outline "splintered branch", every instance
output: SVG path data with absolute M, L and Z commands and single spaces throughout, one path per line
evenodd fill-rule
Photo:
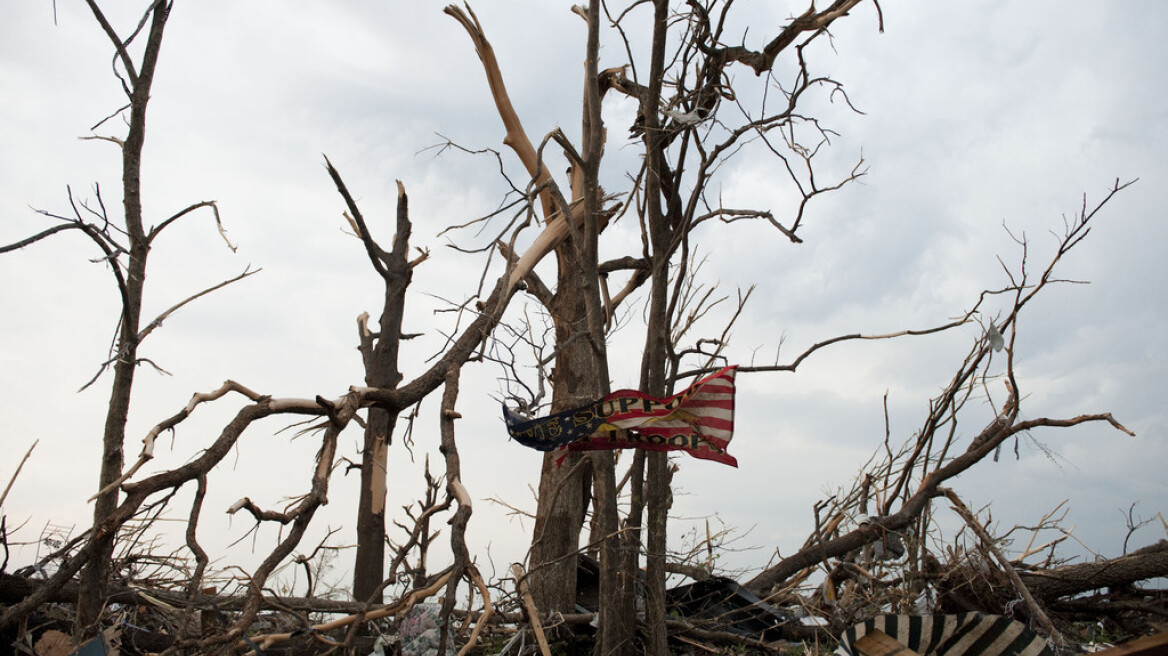
M 256 403 L 271 403 L 271 397 L 261 395 L 234 381 L 228 379 L 220 388 L 208 393 L 196 393 L 181 411 L 153 427 L 143 439 L 143 448 L 137 461 L 116 480 L 112 482 L 89 499 L 90 502 L 100 496 L 120 487 L 134 475 L 140 468 L 154 457 L 154 447 L 157 437 L 165 431 L 174 430 L 176 426 L 186 420 L 200 404 L 217 400 L 230 392 L 236 392 Z M 310 414 L 321 414 L 319 405 L 312 401 L 286 399 L 275 402 L 284 412 Z
M 368 312 L 363 312 L 357 317 L 358 335 L 358 350 L 361 354 L 365 371 L 370 371 L 373 365 L 375 342 L 380 333 L 374 333 L 369 329 L 368 324 L 370 316 Z
M 508 280 L 506 290 L 510 291 L 522 280 L 534 271 L 535 266 L 561 243 L 569 237 L 573 226 L 563 219 L 563 215 L 557 212 L 550 215 L 544 228 L 520 258 L 516 261 Z M 578 199 L 569 204 L 573 224 L 578 223 L 582 220 L 582 200 Z
M 777 56 L 786 49 L 804 32 L 818 32 L 826 29 L 837 19 L 844 16 L 863 0 L 837 0 L 827 8 L 821 11 L 816 11 L 814 3 L 802 14 L 794 19 L 759 52 L 752 51 L 742 46 L 728 47 L 714 53 L 727 61 L 736 61 L 751 67 L 758 76 L 771 69 Z
M 535 635 L 542 656 L 552 656 L 541 622 L 539 612 L 527 583 L 527 574 L 519 563 L 513 563 L 510 568 L 515 581 L 516 590 L 520 594 L 525 615 Z
M 465 13 L 458 5 L 448 5 L 443 11 L 459 22 L 471 38 L 484 68 L 489 86 L 498 111 L 506 130 L 503 142 L 516 153 L 537 186 L 550 185 L 555 183 L 539 159 L 536 149 L 526 133 L 517 112 L 511 102 L 492 46 L 487 39 L 477 17 L 467 4 Z M 547 221 L 552 217 L 554 210 L 550 192 L 545 189 L 540 193 L 543 215 Z
M 217 229 L 221 237 L 232 252 L 236 252 L 237 248 L 228 238 L 221 219 L 217 203 L 214 201 L 202 201 L 193 204 L 175 214 L 164 221 L 159 225 L 151 229 L 147 236 L 147 241 L 151 242 L 167 227 L 184 216 L 202 208 L 208 208 L 212 211 Z
M 360 211 L 337 170 L 333 166 L 325 155 L 326 168 L 350 211 L 346 216 L 355 226 L 365 248 L 370 261 L 377 273 L 385 279 L 389 276 L 386 266 L 388 255 L 377 243 L 373 238 L 363 216 Z
M 532 178 L 530 188 L 538 190 L 545 227 L 535 241 L 517 261 L 505 288 L 505 297 L 525 278 L 544 257 L 584 226 L 586 204 L 573 183 L 573 200 L 569 206 L 559 187 L 549 173 L 541 155 L 543 143 L 538 150 L 529 138 L 509 97 L 495 54 L 474 12 L 467 5 L 465 10 L 455 5 L 448 5 L 443 11 L 460 23 L 471 37 L 483 66 L 500 117 L 506 129 L 504 143 L 514 151 Z M 552 131 L 544 141 L 554 139 L 565 150 L 565 156 L 574 161 L 574 179 L 578 179 L 583 173 L 583 161 L 561 131 Z M 602 229 L 616 211 L 598 212 L 598 230 Z
M 38 438 L 32 444 L 21 459 L 4 489 L 3 493 L 0 493 L 0 508 L 2 508 L 8 494 L 20 473 L 24 465 L 39 442 Z

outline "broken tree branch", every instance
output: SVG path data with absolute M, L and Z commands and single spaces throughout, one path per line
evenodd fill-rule
M 32 444 L 21 459 L 12 475 L 3 492 L 0 496 L 0 508 L 2 508 L 5 500 L 15 481 L 19 475 L 24 465 L 39 442 L 38 438 Z
M 953 490 L 946 488 L 939 489 L 953 505 L 954 509 L 981 540 L 982 544 L 995 558 L 1022 598 L 1026 603 L 1032 617 L 1043 629 L 1051 641 L 1059 648 L 1064 648 L 1066 643 L 1060 632 L 1056 630 L 1046 613 L 1034 598 L 1029 589 L 1022 580 L 1008 558 L 1001 552 L 995 541 Z
M 526 581 L 526 574 L 520 564 L 514 562 L 511 567 L 511 572 L 515 578 L 517 591 L 520 593 L 524 609 L 539 646 L 542 656 L 552 656 L 542 625 L 539 613 Z

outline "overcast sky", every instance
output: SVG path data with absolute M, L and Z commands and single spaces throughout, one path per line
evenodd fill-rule
M 981 289 L 1006 285 L 1000 261 L 1015 266 L 1021 253 L 1006 229 L 1029 238 L 1031 262 L 1044 265 L 1067 216 L 1101 199 L 1113 182 L 1140 179 L 1102 211 L 1089 238 L 1061 263 L 1060 276 L 1092 283 L 1053 288 L 1020 320 L 1017 367 L 1027 419 L 1112 411 L 1137 437 L 1100 425 L 1034 432 L 1050 454 L 1023 440 L 1018 453 L 978 467 L 952 483 L 972 507 L 990 505 L 1001 526 L 1033 522 L 1067 499 L 1067 527 L 1092 550 L 1116 556 L 1123 546 L 1126 508 L 1147 519 L 1167 509 L 1164 381 L 1168 368 L 1168 295 L 1164 285 L 1168 184 L 1168 48 L 1161 42 L 1168 6 L 1156 0 L 1102 2 L 885 0 L 883 35 L 870 2 L 834 25 L 834 39 L 813 51 L 815 69 L 843 83 L 860 116 L 839 102 L 814 104 L 815 114 L 837 133 L 824 164 L 846 168 L 862 156 L 870 171 L 863 181 L 812 204 L 800 246 L 756 225 L 706 231 L 698 247 L 711 256 L 705 272 L 727 295 L 754 282 L 760 285 L 733 336 L 732 363 L 784 359 L 834 334 L 884 332 L 939 324 L 971 307 Z M 415 244 L 434 256 L 415 272 L 406 330 L 428 335 L 407 345 L 402 370 L 411 379 L 440 346 L 450 315 L 433 313 L 443 298 L 461 300 L 480 275 L 482 260 L 450 250 L 439 230 L 493 211 L 507 190 L 493 159 L 429 148 L 448 138 L 469 149 L 502 149 L 503 132 L 468 35 L 434 3 L 179 0 L 169 21 L 150 109 L 143 183 L 150 224 L 196 201 L 217 199 L 235 254 L 225 247 L 208 215 L 189 217 L 163 235 L 152 254 L 144 318 L 250 266 L 263 272 L 180 311 L 145 343 L 143 354 L 172 375 L 140 369 L 127 439 L 130 459 L 148 428 L 228 378 L 278 397 L 337 397 L 363 378 L 356 346 L 356 316 L 380 309 L 380 281 L 341 218 L 343 206 L 323 167 L 323 153 L 337 166 L 383 244 L 391 240 L 396 178 L 410 194 Z M 975 325 L 943 336 L 842 345 L 807 360 L 796 374 L 741 375 L 737 427 L 732 447 L 739 469 L 677 456 L 675 544 L 713 512 L 745 535 L 736 546 L 756 549 L 727 559 L 733 567 L 763 566 L 775 548 L 790 554 L 813 529 L 811 505 L 851 479 L 883 438 L 885 393 L 894 442 L 909 439 L 979 333 Z M 19 538 L 35 540 L 46 523 L 86 527 L 96 481 L 108 377 L 78 394 L 105 358 L 119 311 L 113 281 L 86 240 L 69 233 L 0 258 L 0 445 L 0 479 L 6 482 L 26 448 L 40 441 L 3 508 L 10 526 L 28 520 Z M 0 243 L 13 242 L 51 225 L 31 207 L 67 214 L 67 185 L 78 199 L 93 199 L 96 182 L 109 209 L 120 208 L 119 154 L 112 144 L 77 139 L 124 103 L 105 36 L 81 3 L 21 2 L 7 8 L 0 38 Z M 497 366 L 475 364 L 463 373 L 459 440 L 466 483 L 477 504 L 469 533 L 475 551 L 500 569 L 522 557 L 532 526 L 488 499 L 531 510 L 541 456 L 507 439 L 496 401 L 504 391 Z M 563 2 L 476 3 L 528 132 L 536 139 L 558 126 L 577 138 L 584 24 Z M 240 496 L 274 508 L 306 489 L 318 443 L 278 431 L 288 423 L 277 418 L 251 428 L 232 457 L 214 472 L 203 527 L 209 545 L 243 536 L 251 522 L 222 514 Z M 398 440 L 391 452 L 390 509 L 409 503 L 420 491 L 419 462 L 437 454 L 436 401 L 423 408 L 411 455 Z M 232 398 L 204 408 L 158 449 L 154 470 L 178 465 L 209 443 L 240 404 Z M 727 206 L 791 205 L 773 189 L 774 164 L 744 157 L 719 183 Z M 356 504 L 356 474 L 337 478 L 306 550 L 331 526 L 350 544 Z M 633 114 L 627 102 L 604 107 L 610 134 L 605 184 L 616 189 L 637 151 L 621 147 Z M 800 5 L 744 1 L 748 44 L 770 37 Z M 638 357 L 614 338 L 613 388 L 636 386 Z M 109 15 L 122 34 L 132 28 L 139 10 L 119 1 Z M 1133 537 L 1133 548 L 1165 537 L 1159 520 Z M 604 248 L 619 252 L 632 227 L 617 225 Z M 341 455 L 357 459 L 358 430 L 343 435 Z M 614 44 L 602 52 L 601 67 L 624 63 Z M 506 170 L 522 182 L 517 161 L 503 151 Z M 120 118 L 97 130 L 121 137 Z M 747 69 L 736 69 L 743 86 L 757 81 Z M 266 527 L 256 549 L 276 535 Z

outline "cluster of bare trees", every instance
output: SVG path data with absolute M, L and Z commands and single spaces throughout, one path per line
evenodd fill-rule
M 802 109 L 813 94 L 847 98 L 840 83 L 817 73 L 807 48 L 862 4 L 875 30 L 882 19 L 877 1 L 843 0 L 807 9 L 782 25 L 753 26 L 769 34 L 755 50 L 729 31 L 739 9 L 731 0 L 636 2 L 618 9 L 596 0 L 578 7 L 586 66 L 581 85 L 582 121 L 577 139 L 559 130 L 533 139 L 512 104 L 486 29 L 468 5 L 444 10 L 465 30 L 477 53 L 505 132 L 504 143 L 527 173 L 509 218 L 499 213 L 468 223 L 493 235 L 483 279 L 495 282 L 467 292 L 459 329 L 426 370 L 400 371 L 404 310 L 411 280 L 425 272 L 426 251 L 410 252 L 411 225 L 406 190 L 400 182 L 394 234 L 387 248 L 330 162 L 327 166 L 349 224 L 385 291 L 376 328 L 364 314 L 356 322 L 366 379 L 336 398 L 308 389 L 305 398 L 276 398 L 231 380 L 154 425 L 133 465 L 125 466 L 126 420 L 142 343 L 167 316 L 203 294 L 182 301 L 148 323 L 140 316 L 150 248 L 168 226 L 204 211 L 220 222 L 214 201 L 194 203 L 146 230 L 141 201 L 142 158 L 150 91 L 172 2 L 155 0 L 128 34 L 110 25 L 95 0 L 87 3 L 112 44 L 126 101 L 126 136 L 103 136 L 123 150 L 123 214 L 113 217 L 100 197 L 91 205 L 76 203 L 50 229 L 1 249 L 23 248 L 62 231 L 80 231 L 99 248 L 121 296 L 118 336 L 107 365 L 113 377 L 93 526 L 56 555 L 56 574 L 2 610 L 0 627 L 12 626 L 66 590 L 75 595 L 77 627 L 89 633 L 98 631 L 109 601 L 128 591 L 111 583 L 119 562 L 116 546 L 130 528 L 189 483 L 198 489 L 187 517 L 186 550 L 195 565 L 168 602 L 193 611 L 217 602 L 205 592 L 210 556 L 200 544 L 198 526 L 212 470 L 259 419 L 282 415 L 308 419 L 320 446 L 315 462 L 305 465 L 306 490 L 290 507 L 271 511 L 243 497 L 230 511 L 284 526 L 275 545 L 245 579 L 243 595 L 224 622 L 196 627 L 190 614 L 169 648 L 180 651 L 229 650 L 244 640 L 270 645 L 292 634 L 248 635 L 262 609 L 293 602 L 274 598 L 266 588 L 274 572 L 292 556 L 328 494 L 339 457 L 338 438 L 344 430 L 363 430 L 351 597 L 358 606 L 343 621 L 302 627 L 322 641 L 346 647 L 365 623 L 402 612 L 416 601 L 442 590 L 445 618 L 469 595 L 467 648 L 493 616 L 492 594 L 463 538 L 473 507 L 462 479 L 456 431 L 459 370 L 470 361 L 492 361 L 507 373 L 509 404 L 534 412 L 560 412 L 594 401 L 610 391 L 608 336 L 634 302 L 644 318 L 639 390 L 658 397 L 727 362 L 729 329 L 747 307 L 750 291 L 741 292 L 725 324 L 711 331 L 702 320 L 722 299 L 698 277 L 701 230 L 728 230 L 738 221 L 761 221 L 775 228 L 776 241 L 797 244 L 815 198 L 863 176 L 863 161 L 841 172 L 821 171 L 816 158 L 832 133 Z M 1022 265 L 1003 288 L 984 292 L 957 320 L 895 334 L 831 336 L 786 362 L 740 368 L 740 373 L 793 372 L 812 353 L 842 341 L 931 333 L 983 321 L 984 328 L 912 440 L 899 447 L 891 437 L 860 475 L 855 488 L 824 503 L 807 546 L 761 571 L 747 586 L 768 599 L 782 599 L 825 564 L 838 560 L 829 582 L 855 576 L 854 551 L 870 549 L 891 533 L 928 534 L 933 499 L 952 495 L 945 483 L 1026 430 L 1101 421 L 1123 428 L 1106 413 L 1063 419 L 1019 419 L 1026 381 L 1014 377 L 1014 332 L 1019 311 L 1052 282 L 1059 257 L 1079 243 L 1108 197 L 1070 223 L 1053 260 L 1036 275 Z M 612 451 L 544 455 L 529 558 L 517 581 L 529 590 L 527 622 L 575 611 L 577 556 L 595 554 L 600 566 L 597 654 L 669 653 L 665 595 L 671 475 L 668 453 L 636 450 L 619 471 Z M 404 527 L 409 537 L 387 553 L 386 471 L 394 434 L 404 413 L 440 388 L 444 390 L 438 413 L 444 473 L 429 479 L 428 493 Z M 139 477 L 160 435 L 181 425 L 198 407 L 237 394 L 248 401 L 194 459 L 178 467 Z M 790 204 L 779 208 L 726 207 L 715 190 L 730 161 L 744 152 L 769 153 L 780 164 Z M 632 134 L 642 155 L 621 189 L 602 189 L 610 128 L 601 121 L 603 104 L 618 95 L 633 100 L 638 108 Z M 450 510 L 452 565 L 436 573 L 426 570 L 424 554 L 432 538 L 430 521 Z M 997 414 L 969 445 L 958 444 L 958 422 L 971 398 L 994 400 Z M 641 239 L 616 257 L 600 258 L 604 230 L 619 220 L 638 226 Z M 534 363 L 493 336 L 504 321 L 511 335 L 531 343 Z M 1009 297 L 1008 311 L 992 320 L 980 320 L 982 302 L 989 296 Z M 551 326 L 526 325 L 527 313 L 507 312 L 514 302 L 539 306 Z M 385 605 L 385 591 L 394 585 L 409 591 Z M 643 585 L 645 613 L 640 620 L 637 597 Z M 251 275 L 249 270 L 204 292 Z M 447 623 L 441 640 L 455 640 Z M 927 556 L 916 544 L 910 558 Z M 860 514 L 874 519 L 852 525 Z

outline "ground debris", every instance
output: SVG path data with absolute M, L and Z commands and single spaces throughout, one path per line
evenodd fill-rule
M 675 586 L 669 591 L 671 641 L 686 654 L 748 653 L 765 654 L 824 653 L 835 649 L 846 628 L 876 622 L 889 610 L 913 621 L 927 621 L 934 616 L 1001 617 L 1042 633 L 1015 586 L 995 559 L 975 545 L 951 546 L 934 554 L 918 548 L 918 557 L 889 561 L 840 560 L 824 563 L 829 573 L 819 586 L 802 585 L 760 596 L 731 579 L 717 577 Z M 1163 631 L 1168 617 L 1168 590 L 1151 587 L 1149 581 L 1168 575 L 1168 542 L 1164 540 L 1116 558 L 1046 567 L 1014 563 L 1020 579 L 1070 648 L 1098 648 L 1122 644 Z M 104 644 L 117 643 L 118 654 L 187 653 L 231 623 L 243 601 L 227 595 L 191 594 L 178 587 L 115 587 Z M 268 596 L 251 633 L 258 637 L 286 631 L 289 641 L 263 649 L 265 654 L 400 653 L 403 616 L 368 622 L 369 629 L 338 653 L 335 647 L 346 639 L 346 631 L 322 632 L 311 630 L 312 622 L 360 611 L 363 605 L 345 601 Z M 70 621 L 76 586 L 66 586 L 37 614 L 4 637 L 5 643 L 39 656 L 77 654 Z M 471 654 L 498 654 L 506 643 L 533 651 L 537 643 L 516 600 L 513 608 L 502 607 L 488 622 L 482 643 Z M 596 610 L 581 606 L 573 616 L 546 617 L 544 622 L 569 626 L 576 646 L 567 651 L 587 653 Z M 0 603 L 10 604 L 34 592 L 40 580 L 0 573 Z M 475 614 L 456 613 L 464 637 Z M 382 652 L 373 651 L 379 635 Z M 584 591 L 580 599 L 596 598 Z

